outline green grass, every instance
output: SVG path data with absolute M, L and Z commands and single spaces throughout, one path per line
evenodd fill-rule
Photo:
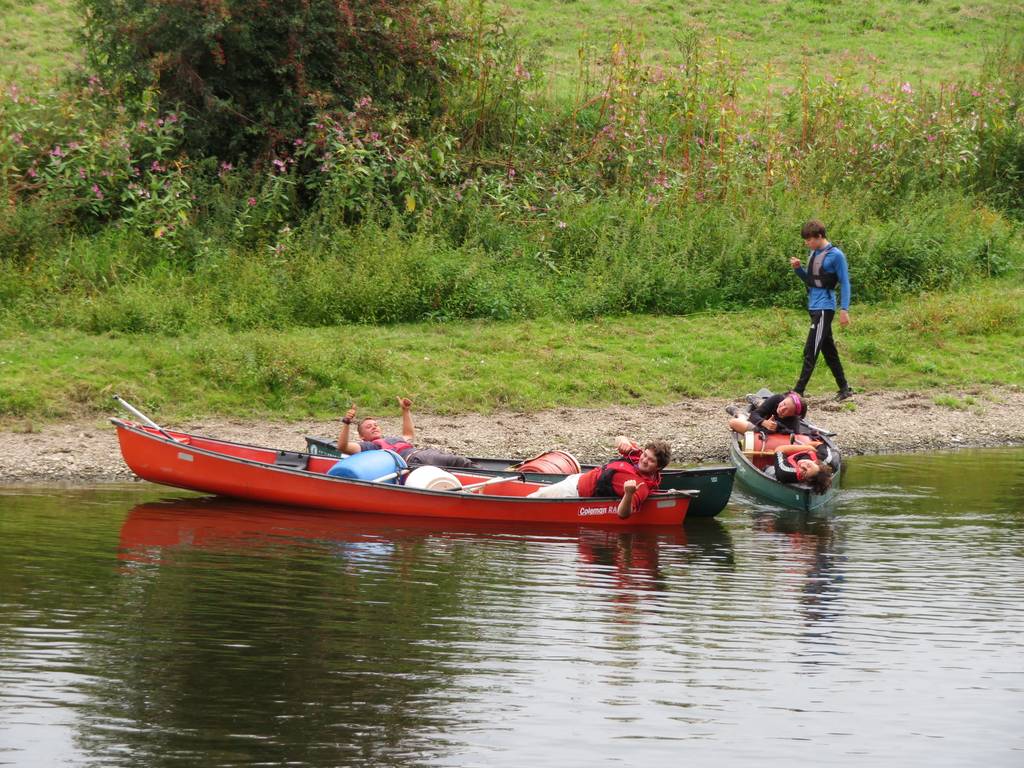
M 681 62 L 680 42 L 690 30 L 717 42 L 720 49 L 742 65 L 741 88 L 765 81 L 796 85 L 804 60 L 812 76 L 847 76 L 856 80 L 905 81 L 933 84 L 977 75 L 987 50 L 1024 29 L 1024 2 L 1013 0 L 962 2 L 955 0 L 834 0 L 769 0 L 762 2 L 740 2 L 736 0 L 636 0 L 626 3 L 615 0 L 526 0 L 509 9 L 509 25 L 527 44 L 547 53 L 558 84 L 578 69 L 580 47 L 606 57 L 612 42 L 626 34 L 643 41 L 646 61 L 670 66 Z
M 213 331 L 180 337 L 109 335 L 94 336 L 72 331 L 23 332 L 0 340 L 0 419 L 7 424 L 110 412 L 110 394 L 118 393 L 171 419 L 217 415 L 289 418 L 324 418 L 338 415 L 350 403 L 389 413 L 397 393 L 413 395 L 419 409 L 441 413 L 509 409 L 528 411 L 568 405 L 656 404 L 703 396 L 733 397 L 762 383 L 777 388 L 788 386 L 798 372 L 806 324 L 805 314 L 795 308 L 672 317 L 637 316 L 581 322 L 466 323 L 339 327 L 239 333 Z M 954 293 L 929 294 L 882 305 L 854 305 L 851 326 L 836 333 L 853 386 L 858 390 L 967 388 L 1002 385 L 1024 386 L 1024 371 L 1019 352 L 1024 334 L 1024 287 L 1008 280 Z M 823 363 L 807 389 L 810 395 L 829 394 L 835 385 Z
M 715 42 L 742 66 L 741 85 L 745 87 L 767 80 L 794 86 L 805 60 L 812 75 L 844 75 L 860 80 L 907 81 L 933 84 L 978 74 L 987 49 L 1024 30 L 1024 1 L 1020 0 L 866 0 L 769 0 L 758 2 L 731 0 L 635 0 L 626 4 L 617 0 L 523 0 L 513 5 L 490 2 L 493 11 L 506 13 L 507 24 L 525 43 L 545 53 L 555 89 L 567 89 L 567 82 L 578 71 L 581 46 L 590 58 L 607 56 L 613 41 L 626 35 L 643 41 L 646 61 L 670 66 L 681 62 L 680 41 L 692 30 Z M 0 0 L 0 79 L 26 83 L 55 75 L 78 60 L 72 33 L 78 21 L 71 0 Z
M 80 60 L 73 38 L 73 33 L 79 22 L 71 0 L 0 0 L 0 82 L 15 82 L 27 85 L 50 79 L 71 67 Z

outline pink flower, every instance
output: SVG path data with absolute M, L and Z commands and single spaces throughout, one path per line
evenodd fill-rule
M 567 226 L 566 222 L 562 221 L 558 221 L 556 225 L 558 229 L 563 230 L 567 228 Z
M 87 178 L 87 173 L 84 168 L 79 167 L 81 168 L 78 168 L 78 174 L 79 178 L 83 179 Z
M 286 163 L 276 157 L 272 162 L 276 169 L 280 172 L 284 172 L 286 169 Z
M 53 149 L 51 150 L 50 155 L 56 158 L 60 158 L 64 157 L 64 153 L 59 145 L 55 145 Z
M 507 178 L 511 181 L 515 180 L 516 172 L 513 167 L 509 167 L 507 171 Z
M 255 206 L 257 202 L 255 198 L 250 196 L 247 200 L 247 204 L 250 208 L 251 207 Z
M 933 142 L 937 139 L 935 135 L 927 135 L 925 139 L 929 142 Z
M 166 116 L 166 122 L 172 124 L 178 122 L 178 117 L 175 113 L 171 113 Z
M 149 169 L 153 172 L 164 172 L 166 169 L 166 167 L 161 165 L 157 160 L 153 160 Z
M 901 87 L 901 91 L 908 94 L 913 93 L 912 85 L 908 82 L 904 82 Z
M 522 62 L 517 62 L 514 69 L 514 74 L 516 79 L 520 81 L 526 81 L 530 80 L 531 76 L 529 72 L 521 63 Z
M 305 142 L 302 138 L 296 138 L 293 142 L 294 146 L 299 147 L 303 146 Z
M 34 167 L 30 167 L 26 172 L 26 173 L 29 177 L 34 179 L 38 178 L 38 174 Z
M 102 191 L 98 185 L 94 183 L 92 186 L 92 190 L 97 199 L 101 200 L 104 199 L 104 195 Z

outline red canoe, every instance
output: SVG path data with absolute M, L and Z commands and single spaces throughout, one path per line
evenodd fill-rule
M 690 496 L 678 493 L 655 493 L 648 498 L 637 513 L 624 520 L 617 517 L 618 498 L 530 499 L 525 496 L 543 485 L 510 477 L 474 490 L 431 490 L 326 475 L 339 459 L 301 454 L 284 454 L 276 450 L 139 425 L 129 421 L 113 418 L 124 460 L 131 470 L 144 480 L 180 488 L 255 501 L 350 512 L 416 516 L 421 517 L 549 523 L 599 524 L 603 526 L 680 525 L 686 517 Z M 464 486 L 496 480 L 493 476 L 476 475 L 460 470 L 453 473 Z

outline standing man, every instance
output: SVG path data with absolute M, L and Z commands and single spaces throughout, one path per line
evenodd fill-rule
M 811 327 L 805 344 L 803 367 L 793 391 L 802 396 L 814 369 L 819 353 L 823 354 L 839 388 L 836 400 L 842 401 L 852 396 L 853 392 L 848 383 L 832 336 L 832 324 L 836 308 L 835 287 L 839 286 L 841 298 L 839 322 L 843 328 L 849 324 L 850 285 L 847 262 L 844 253 L 826 239 L 826 232 L 823 223 L 817 220 L 810 220 L 801 228 L 801 235 L 810 253 L 806 271 L 802 266 L 799 258 L 791 258 L 790 262 L 797 275 L 808 287 L 808 308 L 811 320 Z

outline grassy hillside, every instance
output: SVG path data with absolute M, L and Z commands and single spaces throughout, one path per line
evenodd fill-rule
M 545 57 L 556 89 L 564 88 L 578 70 L 581 47 L 589 58 L 605 56 L 614 41 L 626 38 L 642 43 L 647 61 L 668 66 L 682 61 L 681 46 L 692 31 L 718 41 L 722 54 L 733 57 L 744 66 L 744 86 L 771 81 L 795 85 L 805 62 L 812 75 L 852 76 L 857 79 L 933 83 L 977 75 L 987 49 L 1008 37 L 1024 32 L 1024 0 L 705 0 L 521 0 L 511 3 L 490 1 L 490 8 L 506 17 L 506 26 Z M 35 81 L 54 75 L 78 60 L 72 33 L 77 22 L 72 0 L 0 0 L 0 80 Z
M 72 0 L 0 0 L 0 82 L 9 81 L 28 85 L 49 79 L 80 60 L 73 41 L 73 31 L 78 23 Z
M 631 34 L 643 41 L 648 61 L 671 65 L 681 62 L 680 46 L 689 31 L 717 40 L 722 51 L 744 65 L 744 85 L 770 80 L 795 85 L 805 61 L 812 75 L 845 75 L 864 80 L 896 80 L 932 83 L 976 75 L 987 49 L 1024 28 L 1024 3 L 1019 0 L 981 0 L 967 3 L 956 0 L 765 0 L 759 3 L 736 0 L 636 0 L 624 4 L 619 0 L 524 0 L 503 5 L 511 26 L 527 42 L 550 54 L 553 70 L 564 75 L 577 69 L 580 45 L 607 52 L 611 41 Z

